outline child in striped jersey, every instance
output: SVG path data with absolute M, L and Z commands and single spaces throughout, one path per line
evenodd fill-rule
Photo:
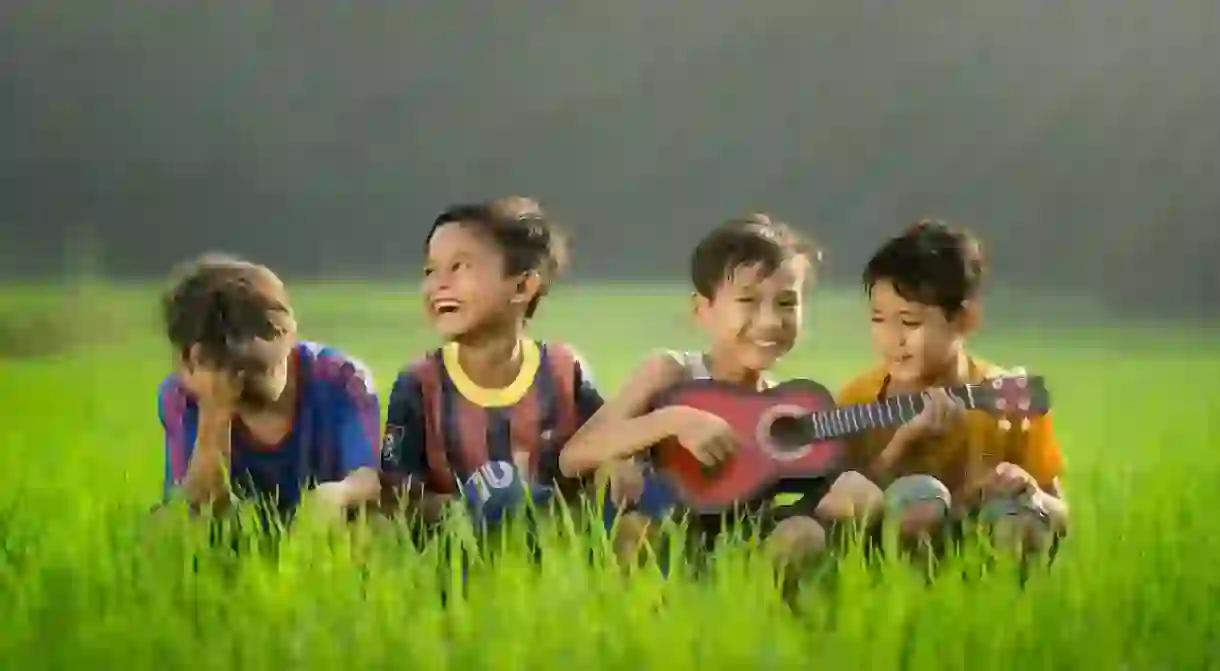
M 159 386 L 158 409 L 165 440 L 165 497 L 180 492 L 192 508 L 225 509 L 236 498 L 264 503 L 263 510 L 289 519 L 305 501 L 320 503 L 315 508 L 341 518 L 341 513 L 376 501 L 379 491 L 377 470 L 379 403 L 366 367 L 333 348 L 297 339 L 297 324 L 283 284 L 267 267 L 223 255 L 207 255 L 187 266 L 162 301 L 167 337 L 175 351 L 176 368 Z
M 532 199 L 513 198 L 450 208 L 436 218 L 425 240 L 427 260 L 422 285 L 426 316 L 445 343 L 402 369 L 391 391 L 382 450 L 384 505 L 413 507 L 427 520 L 436 520 L 444 503 L 459 497 L 490 522 L 503 511 L 490 508 L 518 502 L 524 488 L 536 497 L 549 495 L 551 485 L 562 479 L 565 492 L 575 482 L 559 477 L 558 454 L 565 442 L 603 402 L 575 349 L 562 343 L 546 343 L 530 338 L 525 330 L 551 283 L 564 265 L 566 253 L 563 237 Z

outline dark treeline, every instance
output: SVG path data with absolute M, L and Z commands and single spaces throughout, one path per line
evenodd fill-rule
M 0 268 L 11 277 L 53 274 L 86 249 L 111 275 L 159 275 L 180 258 L 214 247 L 240 251 L 295 274 L 415 275 L 422 228 L 441 207 L 455 201 L 514 192 L 538 196 L 576 234 L 576 273 L 583 277 L 676 277 L 694 237 L 726 216 L 756 209 L 771 211 L 808 229 L 826 245 L 834 276 L 849 279 L 880 239 L 922 214 L 963 221 L 985 237 L 1000 281 L 1051 291 L 1094 292 L 1129 310 L 1218 314 L 1220 236 L 1220 8 L 1210 0 L 823 2 L 804 0 L 683 3 L 649 0 L 586 3 L 438 3 L 229 0 L 201 3 L 44 0 L 0 7 Z

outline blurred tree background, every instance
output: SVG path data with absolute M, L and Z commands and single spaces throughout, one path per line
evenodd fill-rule
M 447 203 L 509 193 L 534 194 L 575 233 L 577 278 L 678 278 L 693 240 L 707 227 L 744 210 L 767 210 L 806 229 L 826 244 L 832 277 L 850 281 L 874 245 L 920 215 L 962 221 L 985 238 L 999 282 L 1049 293 L 1089 293 L 1128 313 L 1218 314 L 1220 231 L 1220 5 L 1210 0 L 961 1 L 621 0 L 594 3 L 223 0 L 195 3 L 142 0 L 45 0 L 0 6 L 0 271 L 12 279 L 58 275 L 69 261 L 91 258 L 99 272 L 116 277 L 162 276 L 174 262 L 206 249 L 237 250 L 295 276 L 416 278 L 423 227 Z

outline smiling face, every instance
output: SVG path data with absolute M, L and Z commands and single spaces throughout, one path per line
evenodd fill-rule
M 957 312 L 951 320 L 943 308 L 909 300 L 900 295 L 892 281 L 883 279 L 875 283 L 870 291 L 872 345 L 894 381 L 907 384 L 925 383 L 938 379 L 955 366 L 962 350 L 969 307 Z
M 494 323 L 516 317 L 512 306 L 528 302 L 529 285 L 519 276 L 509 276 L 505 271 L 505 256 L 492 239 L 473 226 L 458 222 L 449 222 L 438 227 L 429 239 L 422 288 L 426 314 L 432 326 L 447 341 L 459 340 Z
M 695 311 L 697 322 L 711 337 L 713 354 L 746 371 L 759 372 L 767 370 L 792 349 L 801 332 L 802 316 L 802 296 L 809 264 L 803 256 L 795 256 L 782 263 L 771 274 L 766 274 L 760 264 L 745 265 L 734 268 L 709 297 L 695 293 Z

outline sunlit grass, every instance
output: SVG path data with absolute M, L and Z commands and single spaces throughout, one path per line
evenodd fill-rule
M 244 669 L 273 668 L 607 668 L 1078 669 L 1216 668 L 1214 604 L 1220 602 L 1220 518 L 1220 455 L 1214 450 L 1220 398 L 1209 384 L 1220 372 L 1217 350 L 1201 333 L 1184 330 L 1127 332 L 1096 317 L 1072 328 L 1027 320 L 1036 311 L 998 309 L 978 348 L 1002 364 L 1021 364 L 1048 376 L 1070 468 L 1066 483 L 1073 503 L 1074 531 L 1050 572 L 1036 574 L 1024 586 L 1004 564 L 983 575 L 979 557 L 961 557 L 930 584 L 916 567 L 900 563 L 870 566 L 854 551 L 811 573 L 798 617 L 786 607 L 761 559 L 740 546 L 725 548 L 699 576 L 689 562 L 677 561 L 668 578 L 648 566 L 628 578 L 608 560 L 603 531 L 581 524 L 582 515 L 553 518 L 541 527 L 542 559 L 535 563 L 519 534 L 497 539 L 497 551 L 473 559 L 463 597 L 458 547 L 471 544 L 473 531 L 461 517 L 450 521 L 448 542 L 417 549 L 403 531 L 382 521 L 336 536 L 303 525 L 273 552 L 251 546 L 238 556 L 210 547 L 206 531 L 174 510 L 155 518 L 147 513 L 159 496 L 163 459 L 153 393 L 168 358 L 156 334 L 153 295 L 138 287 L 121 291 L 90 288 L 111 314 L 127 316 L 128 329 L 61 354 L 0 361 L 0 658 L 3 668 Z M 651 348 L 696 345 L 679 287 L 609 286 L 563 289 L 542 308 L 537 332 L 574 342 L 589 359 L 604 391 L 612 390 Z M 432 343 L 411 292 L 349 284 L 296 289 L 305 334 L 338 346 L 370 363 L 384 392 L 399 367 Z M 781 374 L 811 376 L 835 387 L 868 362 L 865 315 L 851 293 L 815 296 L 807 341 L 783 366 Z M 49 304 L 28 291 L 9 291 L 0 304 L 32 311 Z

